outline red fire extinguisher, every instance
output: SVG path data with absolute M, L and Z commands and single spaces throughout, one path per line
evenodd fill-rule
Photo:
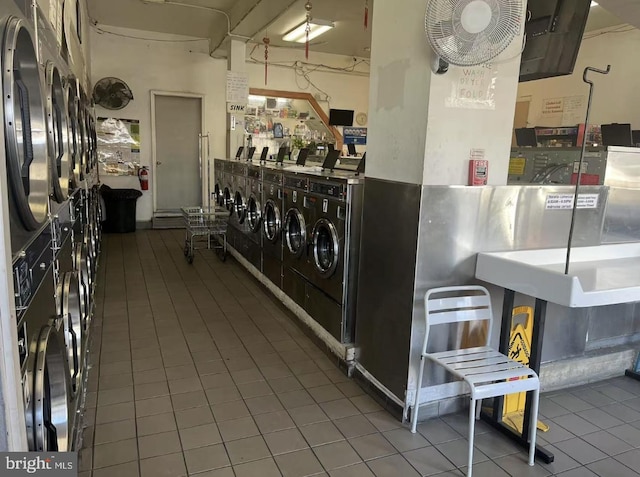
M 148 169 L 145 165 L 145 167 L 141 168 L 138 175 L 139 175 L 139 179 L 141 188 L 141 190 L 145 191 L 149 189 L 149 176 Z

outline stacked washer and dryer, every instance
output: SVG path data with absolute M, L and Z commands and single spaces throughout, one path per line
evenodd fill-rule
M 83 394 L 89 333 L 100 239 L 98 195 L 95 190 L 97 157 L 94 114 L 80 82 L 74 79 L 50 28 L 38 29 L 38 23 L 48 22 L 39 14 L 26 15 L 13 0 L 6 0 L 0 6 L 0 29 L 3 100 L 0 105 L 3 122 L 0 138 L 4 144 L 5 159 L 0 167 L 2 190 L 6 191 L 0 198 L 9 214 L 11 261 L 6 267 L 13 272 L 17 348 L 24 399 L 25 421 L 28 449 L 36 451 L 66 451 L 74 449 Z

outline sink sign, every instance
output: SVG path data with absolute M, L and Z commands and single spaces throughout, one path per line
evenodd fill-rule
M 233 114 L 244 114 L 246 111 L 246 104 L 232 103 L 227 103 L 227 112 Z

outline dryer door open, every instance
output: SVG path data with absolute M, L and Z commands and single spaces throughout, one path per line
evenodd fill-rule
M 74 395 L 81 388 L 82 370 L 82 350 L 84 333 L 82 319 L 83 315 L 81 306 L 81 292 L 79 283 L 76 274 L 72 272 L 66 272 L 62 276 L 58 284 L 57 295 L 60 308 L 59 312 L 64 324 L 64 337 L 67 350 L 67 358 L 71 376 L 71 384 Z
M 74 268 L 78 275 L 81 290 L 84 300 L 84 315 L 85 329 L 87 329 L 91 305 L 90 303 L 91 295 L 92 279 L 90 271 L 91 269 L 91 260 L 86 247 L 84 243 L 79 242 L 74 245 L 74 252 L 73 256 Z
M 59 70 L 53 63 L 49 62 L 46 71 L 47 113 L 49 148 L 52 186 L 54 199 L 60 204 L 67 199 L 69 191 L 70 163 L 69 156 L 69 142 L 68 109 L 66 105 L 66 96 Z
M 52 324 L 42 327 L 35 344 L 28 376 L 32 381 L 32 394 L 26 410 L 27 427 L 30 450 L 41 452 L 65 452 L 70 449 L 69 416 L 70 409 L 69 404 L 70 399 L 67 360 L 64 341 Z
M 298 258 L 303 255 L 306 244 L 307 235 L 306 232 L 306 224 L 303 216 L 297 208 L 292 208 L 287 213 L 285 221 L 284 234 L 287 248 L 291 254 Z
M 270 242 L 275 243 L 281 238 L 281 228 L 282 226 L 280 209 L 272 199 L 268 199 L 265 205 L 263 225 L 264 235 Z
M 47 219 L 49 191 L 49 166 L 47 144 L 47 130 L 43 94 L 38 62 L 31 33 L 26 23 L 22 20 L 11 18 L 8 22 L 2 47 L 2 80 L 5 117 L 4 122 L 6 142 L 6 158 L 9 182 L 18 214 L 22 223 L 26 230 L 35 230 Z
M 338 234 L 334 224 L 324 218 L 317 221 L 314 227 L 312 237 L 314 265 L 318 273 L 323 277 L 328 278 L 334 273 L 338 265 L 340 253 L 340 247 Z

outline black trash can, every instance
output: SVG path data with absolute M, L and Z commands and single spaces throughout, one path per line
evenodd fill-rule
M 136 209 L 137 199 L 143 195 L 141 191 L 134 189 L 113 189 L 103 184 L 100 189 L 100 193 L 104 201 L 106 211 L 106 219 L 102 223 L 103 232 L 108 233 L 126 233 L 135 232 L 136 228 Z

